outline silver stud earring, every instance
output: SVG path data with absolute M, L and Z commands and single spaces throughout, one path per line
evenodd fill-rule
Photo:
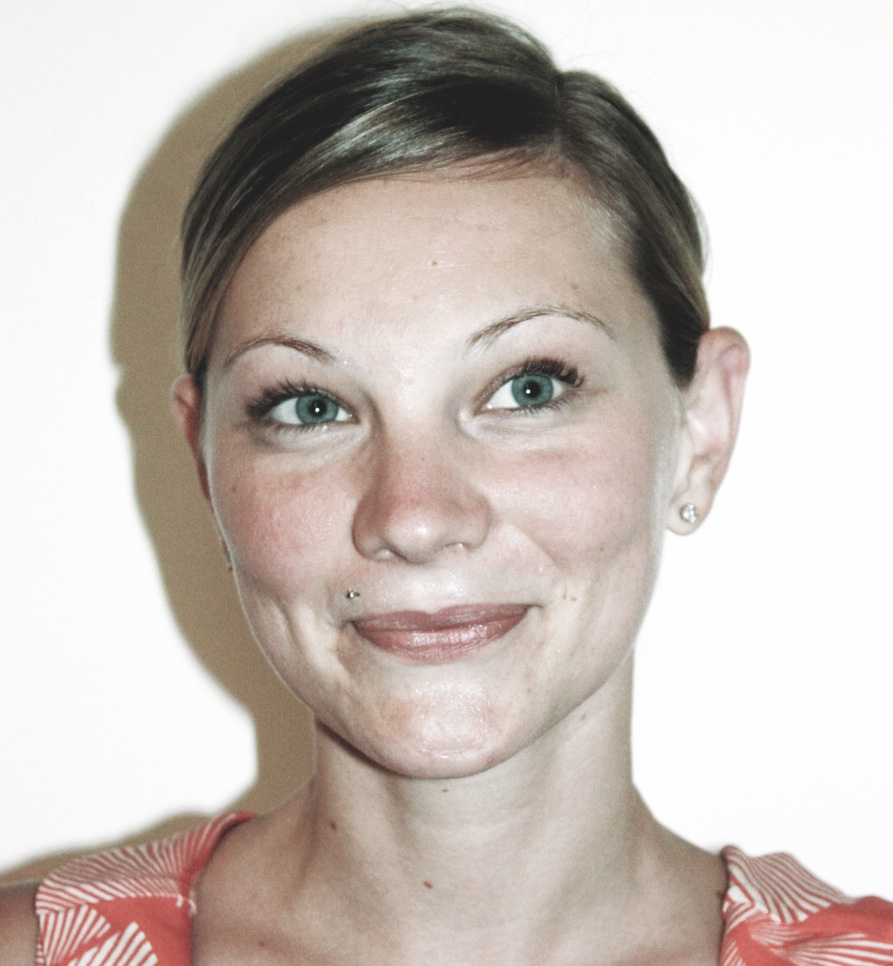
M 353 589 L 348 589 L 345 596 L 348 600 L 353 600 L 360 597 L 360 591 Z
M 692 525 L 698 522 L 700 515 L 697 506 L 691 503 L 684 503 L 678 512 L 682 520 L 687 523 Z

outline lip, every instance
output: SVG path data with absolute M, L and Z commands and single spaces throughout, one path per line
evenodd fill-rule
M 462 605 L 445 608 L 436 612 L 414 611 L 402 611 L 356 619 L 352 623 L 359 635 L 382 650 L 413 661 L 439 663 L 457 659 L 484 647 L 508 633 L 523 619 L 529 609 L 528 605 L 514 604 L 495 605 Z

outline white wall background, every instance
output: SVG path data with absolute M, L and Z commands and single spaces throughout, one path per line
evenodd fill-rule
M 670 539 L 662 582 L 642 640 L 635 728 L 638 780 L 658 816 L 702 845 L 740 844 L 754 853 L 785 848 L 846 891 L 893 894 L 893 677 L 891 447 L 893 80 L 893 3 L 886 0 L 506 0 L 498 6 L 544 35 L 564 64 L 601 71 L 621 87 L 655 127 L 708 216 L 713 252 L 710 285 L 716 323 L 739 326 L 751 340 L 755 361 L 740 449 L 714 515 L 693 540 Z M 0 636 L 0 868 L 143 833 L 174 815 L 272 803 L 308 770 L 308 725 L 253 656 L 181 448 L 168 424 L 166 390 L 176 370 L 174 266 L 177 218 L 199 158 L 236 109 L 293 50 L 270 53 L 273 46 L 337 17 L 397 7 L 304 0 L 75 0 L 66 4 L 6 0 L 0 42 L 3 153 L 0 186 Z

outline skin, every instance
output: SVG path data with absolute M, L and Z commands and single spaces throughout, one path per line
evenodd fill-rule
M 596 694 L 627 657 L 653 583 L 675 466 L 682 407 L 659 351 L 653 314 L 602 241 L 606 227 L 558 182 L 522 179 L 454 182 L 376 182 L 311 200 L 283 216 L 248 255 L 227 294 L 211 359 L 201 449 L 211 502 L 250 623 L 279 674 L 327 727 L 372 760 L 402 775 L 452 778 L 479 772 L 518 753 Z M 522 627 L 471 659 L 429 668 L 385 658 L 355 633 L 350 619 L 406 610 L 430 611 L 467 603 L 530 605 Z M 267 427 L 245 417 L 246 404 L 282 380 L 322 388 L 343 403 L 351 417 L 313 427 Z M 510 370 L 532 356 L 553 359 L 578 370 L 583 386 L 564 389 L 561 409 L 523 411 L 501 386 Z M 313 359 L 289 346 L 252 344 L 269 336 L 305 340 L 328 351 L 332 361 Z M 493 322 L 533 311 L 538 315 L 484 339 Z M 604 324 L 566 317 L 567 311 L 586 312 Z M 348 586 L 363 589 L 357 601 L 344 598 Z
M 215 335 L 204 393 L 186 376 L 174 386 L 173 411 L 191 447 L 251 627 L 268 660 L 318 720 L 318 775 L 292 801 L 228 833 L 201 880 L 192 954 L 194 963 L 579 964 L 717 963 L 723 864 L 666 831 L 651 817 L 632 784 L 628 745 L 633 645 L 654 583 L 664 531 L 690 532 L 678 509 L 690 501 L 706 516 L 733 446 L 748 358 L 745 344 L 732 330 L 713 330 L 702 339 L 696 378 L 684 393 L 675 386 L 660 349 L 656 318 L 616 249 L 608 221 L 567 178 L 537 174 L 499 177 L 454 173 L 364 182 L 313 197 L 280 216 L 251 249 L 228 288 Z M 482 646 L 422 661 L 389 652 L 361 634 L 363 620 L 398 611 L 431 612 L 467 604 L 517 607 L 520 621 Z M 332 422 L 295 426 L 295 394 L 309 387 L 331 399 Z M 513 393 L 527 378 L 552 404 L 525 408 Z
M 376 181 L 314 198 L 281 217 L 249 253 L 229 289 L 211 356 L 202 423 L 190 383 L 180 383 L 177 399 L 250 623 L 274 667 L 324 724 L 363 754 L 394 772 L 420 777 L 459 777 L 491 766 L 521 750 L 599 692 L 629 653 L 654 581 L 668 508 L 677 506 L 689 467 L 679 447 L 684 407 L 661 355 L 653 313 L 613 251 L 604 220 L 559 179 Z M 354 632 L 351 620 L 404 609 L 427 611 L 469 602 L 530 606 L 522 628 L 474 659 L 428 669 L 383 658 Z M 345 408 L 339 420 L 315 427 L 273 426 L 245 414 L 252 401 L 284 381 L 325 390 Z M 511 369 L 529 358 L 548 357 L 577 370 L 583 385 L 564 388 L 560 409 L 526 412 L 495 394 Z M 535 317 L 487 336 L 488 326 L 527 313 Z M 347 587 L 363 588 L 359 601 L 344 599 Z M 286 343 L 310 342 L 319 358 Z M 599 323 L 569 317 L 584 312 Z
M 272 816 L 238 828 L 221 847 L 203 883 L 195 956 L 213 962 L 341 962 L 440 963 L 716 962 L 724 873 L 717 859 L 678 841 L 654 822 L 633 788 L 628 760 L 632 647 L 654 583 L 665 528 L 688 533 L 678 508 L 689 501 L 707 513 L 734 441 L 748 354 L 738 334 L 718 329 L 704 338 L 696 380 L 685 394 L 677 390 L 662 355 L 654 313 L 616 251 L 608 222 L 567 179 L 545 176 L 490 178 L 451 175 L 370 181 L 311 198 L 280 217 L 252 248 L 233 280 L 220 314 L 203 401 L 188 378 L 175 387 L 175 411 L 191 445 L 247 615 L 260 645 L 288 686 L 311 708 L 319 723 L 318 774 L 307 790 Z M 466 602 L 525 606 L 524 620 L 502 637 L 453 661 L 417 663 L 383 652 L 357 633 L 356 620 L 395 611 L 430 611 Z M 295 410 L 293 401 L 262 415 L 256 401 L 283 383 L 326 392 L 338 418 L 316 427 L 273 424 Z M 525 412 L 510 393 L 518 365 L 545 358 L 576 374 L 549 384 L 558 404 Z
M 37 885 L 29 883 L 0 886 L 0 961 L 6 966 L 34 966 L 38 930 L 36 917 L 34 913 L 34 901 Z

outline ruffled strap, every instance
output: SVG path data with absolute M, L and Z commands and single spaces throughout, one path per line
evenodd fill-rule
M 234 811 L 216 818 L 191 831 L 157 843 L 117 848 L 76 859 L 47 876 L 37 891 L 35 907 L 39 923 L 39 933 L 36 966 L 80 966 L 91 962 L 110 966 L 190 966 L 192 920 L 195 914 L 194 886 L 224 832 L 252 816 Z
M 893 905 L 875 897 L 852 899 L 815 877 L 790 855 L 778 853 L 753 859 L 732 845 L 721 852 L 728 871 L 729 884 L 723 904 L 725 931 L 719 966 L 893 966 Z

